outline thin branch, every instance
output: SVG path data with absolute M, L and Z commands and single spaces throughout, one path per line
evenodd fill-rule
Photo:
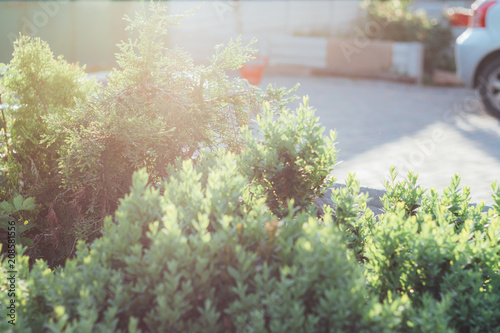
M 108 106 L 103 110 L 106 111 L 107 111 L 112 104 L 113 104 L 121 97 L 125 94 L 129 92 L 138 90 L 141 88 L 133 88 L 124 91 L 117 96 L 113 101 L 108 104 Z
M 71 256 L 75 249 L 75 246 L 77 242 L 77 238 L 76 237 L 73 243 L 72 248 L 69 254 L 69 256 Z
M 67 189 L 63 192 L 58 194 L 53 201 L 55 202 L 59 197 L 65 194 L 72 189 Z
M 176 103 L 183 108 L 184 108 L 184 110 L 188 112 L 189 110 L 181 103 L 171 95 L 171 94 L 164 90 L 158 87 L 148 83 L 146 85 L 151 87 L 165 94 L 170 97 L 170 99 L 174 101 Z

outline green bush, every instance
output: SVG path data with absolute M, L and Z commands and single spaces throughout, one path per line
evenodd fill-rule
M 390 295 L 408 295 L 412 304 L 412 310 L 406 314 L 407 319 L 403 321 L 403 331 L 427 332 L 429 325 L 437 325 L 430 331 L 436 331 L 436 327 L 441 327 L 440 331 L 456 330 L 462 332 L 498 332 L 500 325 L 500 312 L 496 305 L 500 300 L 500 221 L 498 209 L 483 212 L 484 202 L 476 206 L 470 205 L 469 192 L 466 187 L 462 192 L 458 187 L 460 179 L 456 175 L 449 186 L 440 197 L 434 189 L 428 196 L 416 184 L 417 177 L 410 172 L 406 181 L 394 182 L 395 175 L 393 172 L 393 181 L 386 184 L 388 191 L 384 201 L 387 212 L 370 229 L 366 251 L 366 267 L 370 284 L 382 301 Z M 499 190 L 495 188 L 494 198 L 498 200 Z M 436 310 L 443 315 L 437 316 L 431 313 Z
M 334 145 L 335 133 L 331 132 L 329 138 L 323 136 L 324 129 L 314 115 L 314 111 L 309 107 L 307 97 L 294 115 L 286 110 L 273 121 L 274 114 L 266 107 L 263 116 L 257 116 L 257 126 L 256 136 L 248 129 L 244 130 L 245 148 L 242 154 L 242 170 L 252 182 L 252 192 L 259 196 L 265 196 L 267 205 L 278 216 L 288 215 L 287 201 L 292 199 L 296 207 L 306 208 L 313 202 L 314 198 L 321 195 L 324 189 L 331 185 L 334 179 L 331 175 L 335 162 L 336 153 Z
M 67 126 L 67 143 L 61 150 L 59 166 L 63 176 L 64 187 L 81 194 L 79 203 L 83 213 L 79 229 L 83 238 L 98 229 L 104 217 L 116 209 L 119 200 L 129 189 L 132 172 L 145 166 L 154 183 L 167 176 L 165 167 L 179 157 L 190 158 L 201 149 L 214 149 L 222 146 L 232 151 L 239 151 L 241 144 L 239 128 L 248 123 L 251 113 L 249 109 L 269 96 L 241 79 L 229 79 L 225 71 L 235 70 L 252 57 L 253 50 L 248 46 L 242 46 L 240 40 L 232 41 L 225 47 L 217 46 L 208 66 L 194 65 L 191 57 L 179 48 L 166 50 L 163 42 L 169 26 L 178 24 L 182 17 L 165 15 L 165 7 L 152 5 L 149 16 L 143 11 L 138 12 L 134 19 L 127 19 L 130 23 L 128 29 L 137 34 L 137 38 L 119 45 L 120 51 L 117 55 L 117 61 L 120 68 L 110 74 L 107 87 L 100 90 L 89 103 L 80 105 L 74 110 L 72 122 L 75 126 Z M 285 93 L 269 89 L 269 94 L 275 94 L 280 103 Z M 273 103 L 273 109 L 278 109 L 281 104 Z
M 144 170 L 135 174 L 131 191 L 121 202 L 113 221 L 107 217 L 102 237 L 89 246 L 79 242 L 76 257 L 68 260 L 64 268 L 51 271 L 43 261 L 38 261 L 29 272 L 27 257 L 18 257 L 18 318 L 15 329 L 25 332 L 36 331 L 43 327 L 49 331 L 82 332 L 159 332 L 291 332 L 375 332 L 388 331 L 399 322 L 399 301 L 382 305 L 368 293 L 361 268 L 345 247 L 330 220 L 320 221 L 301 212 L 279 219 L 266 209 L 263 201 L 254 201 L 251 206 L 238 201 L 247 180 L 238 173 L 236 155 L 226 154 L 219 162 L 217 167 L 205 169 L 207 182 L 202 184 L 201 175 L 189 160 L 163 186 L 164 194 L 150 186 Z M 5 321 L 1 321 L 2 332 L 12 327 Z M 5 293 L 0 293 L 0 303 L 9 302 Z
M 53 262 L 60 262 L 58 257 L 62 254 L 63 259 L 71 251 L 73 240 L 71 234 L 75 209 L 69 203 L 64 211 L 67 215 L 61 213 L 61 176 L 58 169 L 58 162 L 60 151 L 68 137 L 57 125 L 61 125 L 60 119 L 68 114 L 68 109 L 86 101 L 97 88 L 97 84 L 87 78 L 84 68 L 68 63 L 61 57 L 55 58 L 47 44 L 39 39 L 21 35 L 15 43 L 12 60 L 4 69 L 0 78 L 0 96 L 3 103 L 1 112 L 0 169 L 0 201 L 12 201 L 19 196 L 35 198 L 36 202 L 40 204 L 39 215 L 31 214 L 29 221 L 29 232 L 23 224 L 18 226 L 18 232 L 23 231 L 25 239 L 37 239 L 35 247 L 30 248 L 29 254 L 35 257 L 42 256 Z M 72 201 L 68 195 L 67 202 Z
M 91 244 L 79 243 L 75 257 L 67 261 L 64 267 L 51 270 L 44 261 L 37 261 L 29 270 L 28 258 L 22 255 L 23 249 L 19 247 L 16 263 L 18 272 L 17 315 L 16 329 L 28 332 L 43 328 L 48 331 L 103 332 L 115 331 L 270 332 L 377 332 L 390 331 L 399 324 L 406 304 L 403 298 L 380 303 L 366 286 L 363 270 L 342 242 L 342 234 L 328 215 L 319 221 L 313 209 L 296 206 L 289 198 L 285 200 L 287 215 L 277 217 L 266 205 L 268 195 L 259 196 L 251 191 L 256 180 L 240 170 L 247 156 L 218 150 L 204 153 L 194 162 L 179 160 L 168 168 L 169 176 L 158 188 L 150 183 L 145 168 L 133 175 L 131 192 L 122 199 L 113 219 L 106 218 L 102 236 Z M 278 128 L 292 129 L 300 120 L 309 119 L 294 133 L 304 147 L 314 146 L 320 161 L 333 157 L 332 139 L 323 136 L 312 111 L 304 104 L 295 113 L 285 112 L 288 116 L 275 123 L 270 115 L 260 120 L 260 127 L 268 129 L 266 146 L 275 142 L 284 133 Z M 309 184 L 312 192 L 295 194 L 299 202 L 310 202 L 312 193 L 320 193 Z M 255 149 L 254 140 L 243 141 L 243 152 Z M 2 275 L 8 271 L 8 260 L 4 257 Z M 0 293 L 0 302 L 8 302 L 7 293 Z M 7 331 L 12 326 L 4 321 L 0 329 Z M 307 170 L 315 160 L 301 164 Z
M 169 177 L 154 186 L 144 169 L 134 174 L 130 193 L 122 199 L 113 219 L 106 217 L 102 236 L 91 244 L 79 243 L 75 257 L 67 260 L 65 268 L 49 269 L 45 261 L 38 261 L 30 268 L 22 247 L 17 248 L 16 330 L 27 332 L 43 329 L 52 332 L 155 332 L 159 331 L 234 332 L 498 332 L 500 314 L 497 305 L 500 300 L 500 187 L 493 183 L 494 208 L 484 213 L 484 203 L 470 206 L 469 189 L 459 189 L 460 178 L 456 176 L 440 196 L 434 189 L 427 191 L 419 186 L 417 175 L 410 172 L 405 180 L 397 182 L 397 172 L 392 168 L 386 194 L 382 199 L 386 213 L 376 216 L 367 208 L 367 196 L 360 194 L 359 182 L 351 175 L 347 178 L 346 187 L 332 192 L 333 207 L 323 207 L 324 215 L 318 219 L 315 208 L 296 206 L 291 198 L 285 199 L 286 209 L 280 209 L 277 215 L 269 205 L 268 192 L 255 192 L 258 180 L 241 168 L 251 155 L 266 157 L 267 145 L 282 137 L 283 131 L 313 112 L 303 105 L 297 111 L 277 121 L 269 114 L 259 120 L 260 127 L 268 129 L 266 140 L 256 145 L 254 140 L 244 140 L 243 154 L 239 155 L 223 150 L 203 152 L 195 161 L 179 159 L 168 168 Z M 303 128 L 295 134 L 309 146 L 315 143 L 320 160 L 332 155 L 331 139 Z M 0 278 L 6 279 L 9 263 L 4 256 Z M 296 193 L 299 202 L 310 202 L 311 193 Z M 0 304 L 9 303 L 8 292 L 1 292 Z M 6 320 L 0 323 L 2 332 L 13 328 Z
M 366 208 L 366 195 L 359 195 L 359 183 L 350 175 L 345 188 L 334 192 L 334 219 L 328 214 L 319 219 L 309 211 L 301 211 L 289 201 L 288 215 L 278 218 L 265 204 L 266 196 L 247 200 L 250 181 L 238 170 L 242 159 L 237 154 L 219 152 L 203 154 L 196 166 L 192 161 L 183 161 L 158 190 L 152 186 L 144 169 L 133 176 L 131 193 L 122 200 L 113 220 L 107 217 L 102 237 L 89 245 L 78 243 L 76 256 L 68 260 L 64 268 L 52 270 L 41 260 L 30 269 L 22 248 L 18 247 L 17 314 L 16 328 L 24 332 L 36 331 L 42 326 L 48 331 L 103 332 L 108 331 L 279 332 L 437 332 L 468 331 L 497 332 L 499 326 L 500 276 L 499 271 L 500 211 L 493 209 L 482 213 L 484 205 L 466 206 L 463 225 L 457 229 L 456 216 L 450 207 L 461 206 L 468 193 L 457 191 L 457 177 L 440 197 L 432 190 L 430 195 L 421 194 L 417 209 L 408 209 L 415 200 L 411 193 L 416 187 L 416 176 L 410 173 L 407 180 L 389 182 L 384 202 L 393 202 L 386 212 L 376 218 Z M 500 202 L 500 188 L 494 185 L 494 199 Z M 12 326 L 3 320 L 0 329 L 7 331 Z M 7 273 L 7 258 L 3 258 L 2 275 Z M 7 293 L 0 293 L 1 304 L 8 302 Z M 355 234 L 361 241 L 352 243 Z
M 118 199 L 128 193 L 132 172 L 145 166 L 154 184 L 167 176 L 166 166 L 179 158 L 186 159 L 193 158 L 203 149 L 225 148 L 231 151 L 240 151 L 242 143 L 240 128 L 248 123 L 252 113 L 258 112 L 262 103 L 269 100 L 271 110 L 278 114 L 290 99 L 286 97 L 291 91 L 269 87 L 264 91 L 239 78 L 229 78 L 227 71 L 236 70 L 256 52 L 249 45 L 243 46 L 240 39 L 232 40 L 226 46 L 218 45 L 207 66 L 195 65 L 189 55 L 179 48 L 167 49 L 164 42 L 169 26 L 178 24 L 185 15 L 167 16 L 163 5 L 153 4 L 140 10 L 134 19 L 127 18 L 132 38 L 118 45 L 117 62 L 119 66 L 108 77 L 108 86 L 102 87 L 89 80 L 82 68 L 67 63 L 60 57 L 55 60 L 46 43 L 34 38 L 22 37 L 16 42 L 13 58 L 0 81 L 0 91 L 8 108 L 2 111 L 2 133 L 5 140 L 1 140 L 0 183 L 6 185 L 0 192 L 0 200 L 9 200 L 20 193 L 24 197 L 34 197 L 41 206 L 40 213 L 35 222 L 42 234 L 35 248 L 29 248 L 30 256 L 50 259 L 50 266 L 61 264 L 72 253 L 77 239 L 92 240 L 99 236 L 104 217 L 113 214 L 118 205 Z
M 49 178 L 56 177 L 58 152 L 65 139 L 56 131 L 52 131 L 50 125 L 54 117 L 66 113 L 66 109 L 76 105 L 75 99 L 85 100 L 95 89 L 95 82 L 88 80 L 83 68 L 68 63 L 61 57 L 55 59 L 47 43 L 39 39 L 26 36 L 21 36 L 14 44 L 14 50 L 11 62 L 3 68 L 0 84 L 0 92 L 1 100 L 6 108 L 2 110 L 2 137 L 0 154 L 2 165 L 0 177 L 4 186 L 0 192 L 0 200 L 4 200 L 22 191 L 28 191 L 32 188 L 36 188 L 39 183 Z

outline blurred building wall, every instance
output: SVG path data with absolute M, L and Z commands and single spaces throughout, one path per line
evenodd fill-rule
M 214 45 L 227 42 L 230 38 L 242 35 L 244 40 L 249 40 L 254 36 L 262 41 L 257 47 L 261 49 L 266 47 L 266 36 L 273 34 L 304 34 L 322 35 L 339 31 L 346 28 L 349 22 L 358 14 L 359 0 L 338 0 L 336 1 L 210 1 L 205 3 L 193 1 L 171 1 L 166 4 L 170 12 L 174 14 L 181 13 L 194 7 L 200 6 L 193 16 L 184 20 L 183 26 L 172 28 L 169 37 L 171 45 L 178 45 L 186 48 L 197 61 L 202 61 L 212 54 Z M 87 1 L 61 1 L 39 2 L 0 2 L 0 62 L 9 62 L 12 54 L 14 41 L 20 33 L 39 37 L 47 41 L 56 55 L 63 54 L 67 60 L 80 62 L 91 68 L 108 67 L 114 65 L 114 53 L 118 51 L 116 44 L 126 38 L 124 15 L 131 15 L 143 4 L 136 2 Z
M 206 2 L 186 1 L 167 1 L 169 13 L 179 14 L 196 6 L 200 6 L 193 16 L 185 19 L 181 27 L 174 27 L 170 30 L 169 44 L 183 47 L 192 54 L 196 61 L 202 62 L 213 53 L 214 45 L 226 42 L 231 38 L 241 35 L 245 42 L 256 36 L 259 41 L 256 47 L 265 55 L 269 52 L 270 44 L 277 40 L 276 36 L 310 36 L 321 37 L 330 36 L 337 37 L 350 32 L 352 28 L 351 24 L 362 12 L 359 5 L 362 0 L 294 1 L 230 1 L 223 0 Z M 0 2 L 0 62 L 9 62 L 13 49 L 12 44 L 19 32 L 33 36 L 38 36 L 47 41 L 56 55 L 63 54 L 68 61 L 84 63 L 90 70 L 114 66 L 114 54 L 119 50 L 115 45 L 129 36 L 124 30 L 126 23 L 122 18 L 126 14 L 130 16 L 143 5 L 137 2 L 91 1 L 75 1 L 60 0 L 41 2 Z M 470 6 L 471 0 L 417 0 L 415 6 L 427 10 L 430 15 L 437 15 L 448 7 L 459 6 Z
M 0 2 L 0 62 L 6 63 L 10 61 L 13 50 L 13 43 L 20 33 L 40 38 L 48 42 L 55 55 L 62 55 L 71 62 L 79 62 L 86 65 L 91 69 L 96 69 L 108 67 L 114 65 L 114 54 L 119 50 L 115 45 L 128 36 L 125 31 L 126 23 L 122 18 L 126 14 L 131 15 L 140 4 L 131 2 L 86 1 L 82 2 L 56 1 L 46 1 L 44 2 Z
M 335 1 L 213 1 L 204 3 L 189 1 L 174 1 L 169 4 L 171 13 L 181 13 L 195 5 L 200 5 L 199 9 L 193 17 L 186 19 L 184 26 L 171 30 L 171 39 L 174 44 L 183 46 L 195 56 L 196 60 L 201 61 L 211 55 L 215 44 L 226 43 L 229 39 L 241 35 L 243 40 L 248 43 L 255 36 L 258 41 L 257 48 L 264 54 L 268 54 L 269 41 L 276 40 L 275 36 L 279 35 L 314 36 L 319 37 L 334 36 L 344 33 L 351 28 L 351 24 L 360 14 L 359 0 L 337 0 Z

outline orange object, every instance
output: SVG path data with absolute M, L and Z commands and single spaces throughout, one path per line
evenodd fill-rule
M 240 69 L 241 77 L 247 79 L 249 83 L 253 85 L 257 85 L 261 83 L 262 75 L 264 70 L 267 65 L 268 60 L 266 56 L 260 55 L 255 55 L 253 59 L 243 64 L 243 65 Z

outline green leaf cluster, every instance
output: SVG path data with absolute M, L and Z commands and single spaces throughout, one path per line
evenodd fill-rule
M 44 261 L 38 261 L 29 271 L 27 257 L 21 255 L 24 249 L 18 248 L 19 289 L 16 328 L 26 332 L 44 330 L 58 332 L 281 332 L 378 332 L 389 331 L 398 324 L 403 304 L 398 300 L 382 304 L 373 296 L 369 295 L 362 269 L 343 244 L 341 236 L 330 219 L 320 220 L 304 212 L 297 212 L 290 203 L 290 214 L 282 218 L 275 216 L 265 205 L 265 200 L 241 201 L 249 181 L 239 173 L 237 155 L 219 152 L 219 157 L 207 156 L 205 160 L 216 160 L 212 166 L 198 166 L 187 160 L 164 182 L 161 190 L 151 186 L 144 168 L 134 174 L 131 191 L 120 203 L 114 219 L 106 218 L 102 236 L 90 245 L 78 243 L 76 257 L 67 260 L 64 268 L 50 270 Z M 9 330 L 8 324 L 2 321 L 0 329 Z M 1 292 L 0 301 L 6 302 L 6 293 Z
M 375 214 L 367 207 L 368 198 L 368 194 L 361 194 L 359 181 L 356 180 L 354 174 L 349 173 L 348 177 L 345 182 L 346 187 L 332 190 L 331 198 L 335 208 L 329 206 L 324 207 L 324 213 L 333 216 L 338 228 L 343 232 L 347 246 L 355 253 L 357 259 L 362 263 L 366 261 L 365 252 L 365 245 L 371 229 L 376 222 Z
M 2 135 L 0 156 L 2 160 L 2 174 L 5 187 L 0 193 L 0 197 L 5 199 L 10 195 L 14 195 L 18 192 L 33 187 L 42 180 L 56 176 L 58 151 L 65 140 L 59 131 L 53 131 L 51 125 L 56 117 L 65 114 L 67 109 L 76 105 L 76 99 L 85 100 L 94 90 L 96 86 L 95 82 L 88 80 L 83 68 L 68 63 L 61 57 L 55 58 L 46 42 L 39 39 L 21 35 L 14 44 L 14 50 L 11 61 L 2 71 L 0 83 L 0 95 L 2 103 Z
M 334 143 L 335 133 L 331 130 L 329 138 L 323 135 L 324 129 L 314 115 L 314 111 L 308 104 L 308 99 L 304 97 L 304 101 L 294 113 L 285 110 L 276 118 L 267 106 L 262 116 L 258 115 L 256 133 L 247 128 L 242 131 L 246 142 L 242 156 L 242 170 L 252 181 L 251 192 L 258 196 L 265 196 L 267 205 L 277 216 L 286 216 L 289 212 L 287 205 L 287 200 L 293 200 L 295 207 L 307 208 L 335 179 L 331 175 L 335 162 L 336 152 Z
M 4 201 L 0 202 L 0 237 L 7 240 L 9 235 L 14 235 L 13 239 L 16 244 L 28 245 L 29 246 L 33 245 L 33 240 L 22 234 L 35 227 L 34 218 L 36 215 L 37 206 L 33 197 L 25 199 L 20 195 L 18 195 L 9 201 Z
M 397 173 L 392 168 L 390 181 L 386 182 L 387 193 L 383 198 L 385 213 L 376 217 L 376 223 L 369 215 L 359 214 L 351 224 L 360 230 L 364 245 L 355 247 L 358 258 L 364 267 L 369 286 L 381 302 L 396 297 L 408 297 L 410 308 L 405 311 L 398 331 L 409 332 L 440 332 L 465 331 L 498 332 L 500 313 L 496 305 L 500 299 L 500 220 L 498 207 L 485 211 L 484 202 L 471 206 L 469 188 L 459 189 L 460 177 L 454 175 L 449 186 L 440 194 L 433 188 L 429 192 L 417 185 L 417 175 L 409 172 L 406 179 L 396 181 Z M 493 184 L 494 200 L 498 200 L 498 188 Z M 352 239 L 353 230 L 347 229 L 347 240 Z M 354 193 L 358 192 L 357 186 L 348 186 Z M 351 210 L 351 215 L 362 210 L 358 208 Z

